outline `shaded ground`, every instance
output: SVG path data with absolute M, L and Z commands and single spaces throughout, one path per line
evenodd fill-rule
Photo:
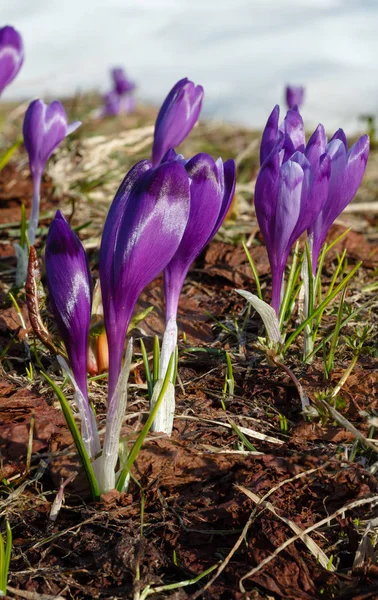
M 237 156 L 239 185 L 233 209 L 223 230 L 193 265 L 182 294 L 179 319 L 180 361 L 175 428 L 171 439 L 151 434 L 138 457 L 128 494 L 108 493 L 100 503 L 91 503 L 69 433 L 54 395 L 39 374 L 41 367 L 62 385 L 62 376 L 54 357 L 33 339 L 22 290 L 17 295 L 26 330 L 8 296 L 14 277 L 13 241 L 17 241 L 21 204 L 31 198 L 31 183 L 22 149 L 0 174 L 0 271 L 1 275 L 0 346 L 2 378 L 0 388 L 1 515 L 10 518 L 14 540 L 10 578 L 12 598 L 145 598 L 148 585 L 153 589 L 191 580 L 213 566 L 214 570 L 194 584 L 155 592 L 152 598 L 257 599 L 378 599 L 378 570 L 375 541 L 378 500 L 376 422 L 378 395 L 377 303 L 374 288 L 378 271 L 377 220 L 374 212 L 347 213 L 329 234 L 333 240 L 350 224 L 354 229 L 330 252 L 324 266 L 324 289 L 330 283 L 340 254 L 346 247 L 349 266 L 363 259 L 363 265 L 348 287 L 346 312 L 371 302 L 343 328 L 331 376 L 325 380 L 322 348 L 309 366 L 301 363 L 301 337 L 292 347 L 285 359 L 321 415 L 305 421 L 297 388 L 284 370 L 270 367 L 256 340 L 264 332 L 255 314 L 245 319 L 244 302 L 234 288 L 256 289 L 240 240 L 246 239 L 260 275 L 264 297 L 269 300 L 270 274 L 265 250 L 258 233 L 252 207 L 253 180 L 258 168 L 258 133 L 219 124 L 203 123 L 193 132 L 184 149 L 186 154 L 204 150 L 224 157 Z M 88 251 L 93 275 L 97 275 L 99 238 L 108 206 L 124 173 L 137 159 L 149 155 L 154 112 L 143 107 L 134 117 L 90 123 L 61 149 L 51 164 L 43 188 L 41 229 L 38 247 L 42 254 L 46 227 L 58 204 L 74 225 L 85 225 L 80 234 Z M 124 425 L 124 434 L 130 445 L 145 420 L 148 409 L 139 345 L 135 342 L 133 386 Z M 157 280 L 141 296 L 138 309 L 153 305 L 154 310 L 141 325 L 135 337 L 143 336 L 150 351 L 154 334 L 164 331 L 162 280 Z M 334 400 L 330 396 L 351 363 L 354 354 L 349 342 L 363 325 L 370 328 L 357 363 Z M 355 202 L 374 202 L 378 191 L 377 153 L 373 153 L 362 189 Z M 101 422 L 105 414 L 106 384 L 102 379 L 90 382 L 90 394 Z M 54 523 L 48 518 L 59 484 L 76 473 L 74 480 L 66 487 L 65 502 Z M 359 440 L 349 424 L 342 423 L 322 410 L 321 399 L 326 399 L 362 434 Z M 334 330 L 337 313 L 332 306 L 325 314 L 318 341 Z M 224 389 L 226 370 L 225 350 L 230 354 L 235 382 L 233 394 Z M 74 118 L 91 111 L 94 98 L 71 107 Z M 57 334 L 46 305 L 42 313 L 51 332 Z M 6 129 L 10 140 L 17 130 L 17 119 Z M 73 392 L 65 382 L 64 390 L 70 398 Z M 312 527 L 306 539 L 298 533 Z M 26 377 L 31 362 L 34 376 Z

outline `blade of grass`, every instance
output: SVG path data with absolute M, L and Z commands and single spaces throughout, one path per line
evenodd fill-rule
M 354 311 L 343 320 L 341 324 L 340 329 L 342 329 L 346 324 L 352 320 L 363 310 L 368 308 L 368 307 L 377 301 L 373 299 L 364 304 Z M 323 346 L 329 342 L 332 338 L 334 332 L 332 332 L 322 340 L 306 358 L 305 362 L 307 362 L 316 354 L 321 350 Z
M 246 244 L 244 240 L 243 239 L 242 244 L 242 245 L 246 255 L 252 271 L 255 280 L 257 292 L 257 297 L 258 295 L 259 299 L 263 300 L 259 276 L 255 265 L 251 255 Z
M 153 388 L 155 385 L 159 378 L 160 366 L 160 353 L 159 340 L 157 335 L 156 334 L 154 338 L 153 355 Z
M 289 276 L 282 303 L 281 304 L 279 318 L 279 323 L 281 330 L 285 319 L 288 308 L 290 304 L 290 300 L 296 280 L 295 281 L 295 276 L 297 272 L 297 267 L 299 255 L 299 242 L 297 242 L 294 250 L 292 262 L 290 269 Z
M 140 345 L 142 354 L 143 364 L 144 366 L 147 385 L 149 398 L 151 398 L 153 391 L 153 383 L 150 369 L 149 364 L 148 357 L 144 343 L 142 339 L 140 339 Z
M 10 146 L 7 150 L 0 155 L 0 171 L 3 169 L 12 157 L 16 151 L 21 145 L 23 141 L 22 137 L 17 139 L 15 143 Z
M 327 379 L 333 368 L 334 364 L 334 359 L 335 353 L 337 346 L 340 332 L 342 321 L 342 317 L 344 308 L 345 298 L 347 288 L 347 284 L 343 290 L 338 310 L 336 324 L 332 338 L 330 350 L 325 366 Z
M 82 464 L 86 473 L 93 499 L 98 500 L 100 496 L 99 487 L 92 464 L 90 460 L 79 431 L 68 402 L 63 393 L 53 380 L 50 379 L 46 373 L 42 372 L 40 373 L 53 389 L 60 403 L 63 413 L 72 436 Z
M 292 343 L 309 323 L 323 311 L 344 287 L 354 275 L 361 265 L 363 261 L 360 261 L 340 283 L 332 293 L 328 294 L 324 300 L 306 320 L 301 323 L 295 331 L 291 334 L 283 347 L 282 353 L 286 353 L 288 349 Z

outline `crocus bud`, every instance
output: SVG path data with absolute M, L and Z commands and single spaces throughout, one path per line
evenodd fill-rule
M 286 88 L 286 101 L 288 109 L 298 108 L 302 105 L 304 100 L 305 88 L 302 86 L 296 86 L 288 85 Z
M 23 128 L 24 144 L 29 157 L 29 164 L 33 179 L 33 189 L 32 210 L 29 224 L 28 235 L 30 244 L 33 245 L 35 241 L 35 236 L 38 225 L 40 197 L 40 187 L 42 175 L 49 158 L 65 137 L 77 129 L 81 123 L 76 121 L 68 125 L 67 116 L 63 105 L 58 101 L 54 101 L 48 105 L 39 99 L 32 102 L 27 109 L 24 120 Z
M 0 96 L 7 85 L 11 83 L 17 75 L 23 63 L 24 55 L 23 41 L 19 33 L 12 26 L 6 26 L 0 29 Z
M 118 67 L 111 70 L 111 74 L 113 81 L 113 86 L 115 91 L 118 95 L 122 95 L 126 93 L 130 92 L 135 89 L 135 85 L 127 76 L 123 68 Z
M 331 174 L 327 198 L 322 209 L 309 226 L 308 231 L 312 241 L 312 259 L 313 273 L 316 273 L 319 254 L 329 229 L 335 220 L 354 197 L 359 187 L 366 168 L 369 152 L 370 144 L 368 135 L 363 136 L 348 150 L 346 137 L 343 131 L 339 130 L 325 147 L 325 151 L 329 155 L 331 162 Z
M 109 376 L 108 399 L 112 399 L 121 367 L 123 349 L 127 330 L 137 299 L 141 292 L 168 264 L 179 246 L 188 220 L 190 205 L 189 179 L 184 166 L 177 161 L 165 163 L 154 169 L 149 161 L 141 161 L 132 168 L 123 181 L 112 203 L 105 223 L 100 250 L 100 275 L 104 318 L 109 348 Z
M 271 151 L 261 168 L 256 182 L 255 195 L 255 209 L 258 222 L 266 245 L 272 273 L 272 305 L 278 316 L 281 302 L 281 289 L 284 271 L 291 248 L 298 238 L 306 231 L 322 209 L 327 198 L 331 163 L 330 158 L 326 153 L 316 160 L 313 156 L 313 166 L 303 151 L 295 151 L 288 159 L 284 148 L 285 140 L 281 137 L 281 142 Z
M 45 260 L 50 304 L 61 336 L 64 342 L 75 379 L 84 397 L 87 398 L 87 381 L 86 377 L 88 338 L 91 315 L 91 304 L 92 300 L 91 281 L 86 253 L 79 239 L 73 231 L 59 210 L 50 226 L 46 244 Z
M 260 150 L 260 165 L 267 158 L 272 150 L 279 145 L 284 154 L 286 159 L 297 150 L 303 151 L 305 146 L 305 134 L 303 120 L 301 116 L 297 110 L 288 110 L 284 120 L 279 127 L 279 118 L 280 110 L 277 104 L 269 117 L 263 132 Z
M 186 78 L 178 81 L 169 93 L 160 110 L 156 120 L 154 138 L 152 153 L 152 162 L 155 167 L 159 164 L 163 157 L 169 149 L 177 147 L 186 137 L 190 132 L 198 120 L 202 104 L 204 93 L 202 86 L 197 86 Z

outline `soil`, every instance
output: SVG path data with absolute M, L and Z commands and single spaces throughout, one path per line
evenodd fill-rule
M 17 301 L 25 322 L 25 328 L 7 293 L 13 285 L 15 262 L 12 244 L 17 238 L 22 202 L 29 206 L 31 185 L 23 150 L 0 174 L 0 222 L 10 224 L 0 230 L 0 268 L 1 275 L 0 344 L 1 367 L 0 398 L 1 514 L 9 519 L 14 537 L 8 589 L 10 598 L 145 598 L 148 585 L 153 598 L 229 600 L 233 599 L 360 600 L 378 598 L 378 568 L 375 530 L 378 516 L 378 446 L 374 442 L 374 426 L 367 419 L 378 414 L 378 388 L 377 303 L 361 311 L 342 331 L 332 372 L 326 380 L 321 350 L 309 366 L 300 362 L 301 337 L 291 347 L 284 361 L 301 383 L 313 406 L 319 409 L 317 417 L 303 417 L 298 389 L 285 370 L 270 366 L 257 340 L 264 332 L 256 313 L 245 319 L 244 300 L 234 292 L 235 287 L 256 291 L 250 268 L 239 239 L 256 231 L 250 250 L 260 276 L 265 299 L 269 301 L 270 271 L 265 248 L 257 231 L 251 206 L 248 220 L 237 206 L 222 235 L 209 245 L 191 269 L 181 297 L 179 317 L 180 345 L 179 379 L 176 388 L 176 416 L 172 438 L 150 433 L 137 459 L 127 494 L 112 492 L 93 502 L 56 397 L 39 373 L 42 368 L 61 385 L 62 377 L 55 358 L 33 338 L 22 289 L 17 292 Z M 349 286 L 346 303 L 354 309 L 375 298 L 365 287 L 375 282 L 378 265 L 375 216 L 360 215 L 357 226 L 328 254 L 324 267 L 323 288 L 330 284 L 339 254 L 345 249 L 350 266 L 360 260 L 364 263 Z M 137 310 L 153 305 L 154 310 L 135 332 L 135 367 L 123 434 L 130 446 L 146 419 L 149 410 L 137 338 L 142 336 L 150 352 L 154 334 L 161 335 L 164 326 L 162 278 L 143 291 Z M 354 355 L 348 342 L 364 324 L 371 328 L 357 363 L 332 404 L 349 424 L 321 411 L 321 399 L 340 382 Z M 54 193 L 56 183 L 47 175 L 43 183 L 41 231 L 37 246 L 42 256 L 46 229 L 57 205 L 70 214 L 70 200 Z M 89 383 L 99 422 L 105 419 L 106 381 L 99 379 Z M 88 228 L 79 233 L 88 246 L 92 273 L 97 275 L 99 230 Z M 61 481 L 66 482 L 64 502 L 54 522 L 48 518 Z M 224 392 L 227 365 L 225 351 L 230 354 L 235 382 L 233 393 Z M 326 311 L 319 339 L 334 330 L 336 310 Z M 328 565 L 308 549 L 308 537 L 324 552 Z M 46 303 L 42 316 L 53 335 L 58 336 Z M 330 230 L 329 241 L 339 236 L 346 228 L 338 223 Z M 254 177 L 257 168 L 248 166 L 240 177 Z M 313 527 L 306 539 L 297 532 Z M 71 399 L 72 389 L 65 381 L 64 390 Z M 213 571 L 193 582 L 202 572 L 213 567 Z M 249 164 L 257 165 L 256 148 Z M 33 376 L 25 373 L 32 363 Z M 74 218 L 80 217 L 80 202 Z M 245 438 L 236 431 L 243 427 Z

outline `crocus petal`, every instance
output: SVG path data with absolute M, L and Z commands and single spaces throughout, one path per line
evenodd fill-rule
M 50 302 L 59 331 L 65 344 L 72 369 L 76 381 L 85 398 L 87 398 L 87 388 L 86 371 L 89 327 L 90 323 L 92 294 L 91 289 L 91 281 L 87 259 L 84 249 L 79 239 L 72 230 L 59 210 L 50 226 L 46 246 L 46 269 Z
M 278 261 L 282 259 L 285 265 L 291 248 L 290 243 L 290 239 L 297 223 L 300 214 L 302 199 L 302 189 L 304 182 L 305 176 L 303 168 L 296 162 L 292 161 L 288 161 L 281 166 L 279 176 L 279 184 L 275 228 L 276 241 L 275 246 L 275 253 Z
M 132 190 L 143 175 L 153 167 L 148 160 L 144 160 L 137 163 L 128 173 L 125 177 L 120 186 L 110 207 L 104 227 L 101 246 L 100 255 L 101 282 L 102 294 L 103 299 L 112 296 L 113 280 L 112 271 L 113 267 L 114 253 L 117 243 L 122 216 L 125 212 L 130 196 Z
M 191 131 L 198 119 L 202 104 L 204 93 L 202 86 L 196 86 L 186 78 L 181 80 L 171 89 L 160 110 L 156 121 L 152 154 L 152 161 L 154 166 L 157 166 L 169 148 L 174 148 L 180 144 Z
M 6 26 L 0 29 L 0 94 L 3 92 L 4 88 L 12 82 L 17 75 L 23 63 L 24 57 L 24 52 L 22 39 L 19 33 L 12 26 Z
M 219 158 L 216 163 L 219 173 L 223 170 L 223 196 L 221 208 L 216 222 L 210 237 L 207 241 L 207 244 L 214 237 L 220 228 L 229 210 L 234 196 L 236 184 L 236 165 L 234 160 L 230 159 L 223 163 L 222 159 Z
M 277 204 L 279 183 L 279 174 L 280 164 L 279 153 L 276 149 L 264 162 L 260 170 L 256 181 L 254 199 L 255 210 L 258 223 L 262 234 L 269 254 L 274 243 L 274 236 L 275 220 Z
M 343 142 L 343 143 L 347 152 L 348 149 L 348 144 L 346 136 L 343 130 L 342 129 L 338 129 L 333 136 L 330 141 L 337 139 Z
M 288 135 L 292 142 L 294 146 L 295 150 L 304 150 L 305 144 L 305 135 L 303 119 L 298 111 L 291 109 L 293 110 L 288 110 L 282 126 L 282 130 Z
M 260 163 L 261 165 L 269 155 L 275 145 L 277 141 L 278 135 L 278 123 L 279 119 L 280 109 L 278 105 L 276 105 L 273 110 L 268 119 L 265 127 L 263 132 L 260 149 Z
M 148 163 L 142 160 L 126 177 L 117 193 L 106 222 L 100 250 L 100 273 L 105 323 L 109 345 L 110 357 L 109 384 L 109 399 L 113 395 L 121 364 L 124 342 L 128 325 L 137 299 L 142 290 L 164 269 L 172 258 L 180 243 L 188 220 L 190 205 L 190 193 L 189 180 L 184 166 L 179 162 L 165 163 L 156 169 L 148 169 Z M 143 174 L 138 178 L 134 177 L 138 169 Z
M 324 154 L 326 150 L 327 140 L 324 127 L 321 123 L 319 125 L 311 136 L 306 146 L 305 154 L 311 165 L 314 170 L 318 169 L 320 157 Z
M 43 144 L 44 126 L 43 127 L 46 106 L 42 100 L 36 100 L 31 102 L 25 114 L 23 125 L 23 131 L 24 145 L 29 157 L 30 168 L 33 174 L 37 172 L 43 173 L 44 165 L 40 165 L 40 160 L 39 156 L 40 150 Z
M 186 163 L 186 170 L 190 179 L 190 212 L 186 228 L 179 246 L 172 259 L 165 269 L 165 285 L 167 304 L 167 321 L 176 314 L 179 297 L 183 283 L 191 264 L 197 257 L 208 242 L 216 225 L 224 197 L 224 183 L 223 162 L 221 170 L 209 155 L 203 153 L 195 156 Z
M 70 124 L 67 125 L 66 136 L 70 135 L 72 133 L 78 129 L 81 126 L 82 122 L 77 120 L 75 121 L 74 121 Z
M 295 106 L 299 107 L 302 105 L 304 98 L 304 94 L 305 90 L 303 86 L 298 86 L 288 85 L 286 88 L 286 102 L 289 109 L 295 108 Z

